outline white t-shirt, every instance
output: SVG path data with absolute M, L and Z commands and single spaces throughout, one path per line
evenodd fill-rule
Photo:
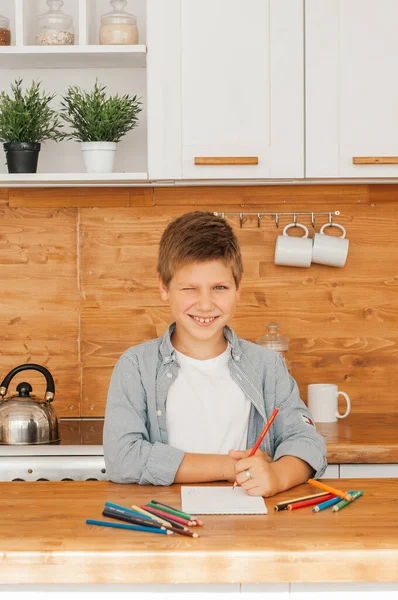
M 166 405 L 166 418 L 169 445 L 190 453 L 227 454 L 230 449 L 246 450 L 249 415 L 251 404 L 231 375 L 227 364 L 231 353 L 230 343 L 221 355 L 211 359 L 201 360 L 194 359 L 176 351 L 177 357 L 180 367 L 177 378 L 169 388 Z

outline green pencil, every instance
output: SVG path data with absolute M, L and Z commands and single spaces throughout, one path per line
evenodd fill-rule
M 154 500 L 151 500 L 147 505 L 147 506 L 151 506 L 158 509 L 183 518 L 189 520 L 191 520 L 195 518 L 188 514 L 161 503 Z
M 353 503 L 353 500 L 341 500 L 339 503 L 332 507 L 332 512 L 336 512 L 348 505 Z M 353 497 L 354 501 L 355 500 L 360 497 L 363 493 L 363 490 L 359 490 L 349 494 Z

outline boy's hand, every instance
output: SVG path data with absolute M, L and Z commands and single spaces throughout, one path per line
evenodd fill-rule
M 235 465 L 236 480 L 246 491 L 249 495 L 256 496 L 271 496 L 280 491 L 281 487 L 277 471 L 271 457 L 264 451 L 258 449 L 254 456 L 249 457 L 251 449 L 243 451 L 238 451 L 230 450 L 229 455 L 237 461 Z M 247 477 L 246 471 L 250 471 L 250 478 Z

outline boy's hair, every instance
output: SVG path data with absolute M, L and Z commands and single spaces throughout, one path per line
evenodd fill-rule
M 239 242 L 230 225 L 222 218 L 210 212 L 194 211 L 177 218 L 168 225 L 163 233 L 160 243 L 157 270 L 164 285 L 168 287 L 178 267 L 191 262 L 202 262 L 221 259 L 231 267 L 236 287 L 238 287 L 242 278 L 243 270 L 243 265 Z

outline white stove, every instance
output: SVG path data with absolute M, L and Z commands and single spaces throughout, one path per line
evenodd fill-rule
M 0 445 L 0 481 L 71 481 L 108 480 L 103 454 L 102 437 L 103 419 L 60 419 L 60 428 L 61 442 L 56 444 L 26 445 Z

